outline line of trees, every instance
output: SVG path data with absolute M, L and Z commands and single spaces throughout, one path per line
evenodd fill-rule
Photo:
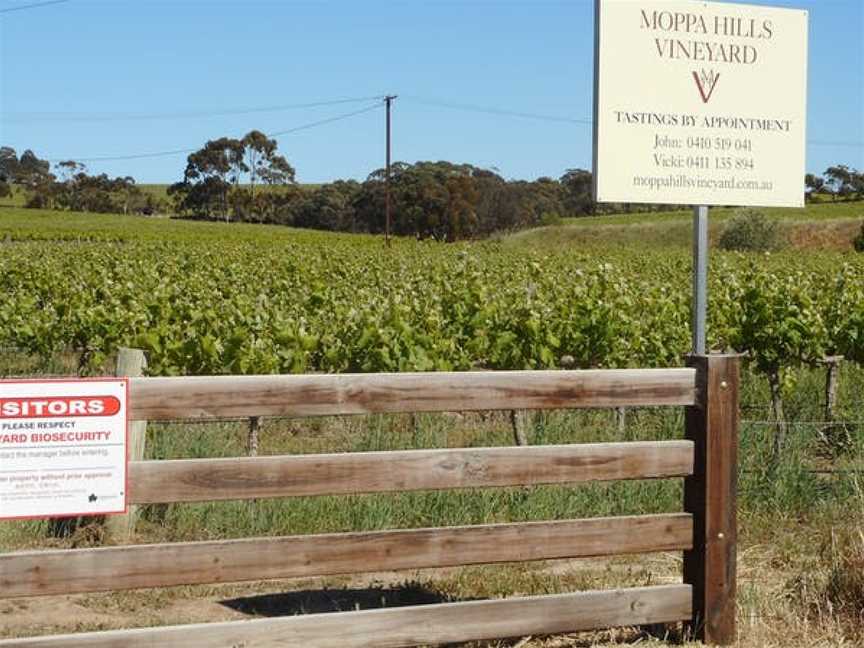
M 277 141 L 254 129 L 240 139 L 223 137 L 210 141 L 188 156 L 182 179 L 168 188 L 168 203 L 139 188 L 132 177 L 111 178 L 106 175 L 89 175 L 84 165 L 71 160 L 56 164 L 54 174 L 49 163 L 28 150 L 19 157 L 11 147 L 0 147 L 0 197 L 10 194 L 10 184 L 22 186 L 28 194 L 27 206 L 78 211 L 140 213 L 169 212 L 177 217 L 235 222 L 268 223 L 336 231 L 379 233 L 385 228 L 385 169 L 376 169 L 363 182 L 340 180 L 312 187 L 297 185 L 295 169 L 279 151 Z M 399 235 L 450 241 L 488 236 L 493 233 L 557 223 L 562 218 L 608 213 L 670 209 L 668 205 L 595 204 L 592 198 L 592 172 L 571 168 L 558 178 L 543 177 L 533 181 L 504 179 L 497 170 L 443 161 L 423 161 L 412 164 L 397 162 L 391 168 L 392 233 Z M 822 176 L 807 174 L 805 181 L 808 200 L 822 194 L 838 200 L 864 199 L 864 174 L 841 164 L 829 167 Z
M 19 158 L 14 149 L 4 146 L 0 148 L 0 196 L 7 196 L 11 194 L 11 185 L 15 184 L 21 186 L 34 194 L 38 193 L 56 179 L 50 171 L 50 162 L 39 159 L 32 150 L 25 150 Z
M 255 129 L 240 139 L 225 137 L 212 140 L 188 156 L 182 179 L 168 188 L 168 204 L 137 186 L 132 178 L 89 174 L 83 164 L 70 160 L 56 164 L 52 174 L 51 165 L 28 150 L 19 157 L 11 147 L 0 148 L 0 196 L 7 194 L 12 183 L 27 191 L 27 207 L 101 212 L 152 213 L 164 210 L 178 217 L 235 222 L 269 223 L 327 230 L 378 233 L 384 231 L 385 171 L 377 168 L 363 182 L 340 180 L 313 187 L 297 185 L 294 168 L 278 150 L 278 143 Z M 487 236 L 494 232 L 554 223 L 562 217 L 631 210 L 631 206 L 595 205 L 591 197 L 592 177 L 588 170 L 570 169 L 559 178 L 541 178 L 534 181 L 506 180 L 495 170 L 441 161 L 393 164 L 391 174 L 392 233 L 449 241 Z
M 199 150 L 189 155 L 182 180 L 168 189 L 176 214 L 183 217 L 215 220 L 271 223 L 327 230 L 377 233 L 385 230 L 385 169 L 374 170 L 364 182 L 340 180 L 315 187 L 301 187 L 296 184 L 294 169 L 278 151 L 277 143 L 258 131 L 252 131 L 240 139 L 224 138 L 209 141 Z M 496 231 L 518 229 L 556 221 L 565 216 L 578 216 L 597 213 L 598 209 L 591 197 L 591 172 L 579 169 L 569 170 L 558 179 L 542 178 L 535 181 L 508 181 L 495 171 L 470 165 L 439 161 L 410 163 L 396 162 L 391 169 L 392 230 L 394 234 L 449 241 L 486 236 Z M 616 206 L 604 206 L 603 211 L 616 211 Z
M 199 150 L 189 155 L 182 180 L 168 188 L 176 213 L 183 217 L 215 220 L 272 223 L 327 230 L 377 233 L 384 230 L 385 169 L 374 170 L 364 182 L 338 180 L 312 188 L 302 188 L 295 183 L 295 170 L 278 151 L 278 143 L 258 131 L 251 131 L 241 139 L 221 138 L 209 141 Z M 391 168 L 392 231 L 396 234 L 450 241 L 487 235 L 497 230 L 527 227 L 569 216 L 594 213 L 595 207 L 591 199 L 591 174 L 583 170 L 568 171 L 560 179 L 542 178 L 534 182 L 506 181 L 497 173 L 470 165 L 441 162 L 398 163 Z
M 39 159 L 29 148 L 18 157 L 12 147 L 0 147 L 0 197 L 11 196 L 13 184 L 22 187 L 27 193 L 26 207 L 31 208 L 108 213 L 128 213 L 151 214 L 163 207 L 155 197 L 142 191 L 131 176 L 111 178 L 105 174 L 89 175 L 85 165 L 71 160 L 57 163 L 52 174 L 50 161 Z
M 385 169 L 376 169 L 362 182 L 340 180 L 313 188 L 299 188 L 294 181 L 294 170 L 277 151 L 277 143 L 255 130 L 239 140 L 226 138 L 210 141 L 200 150 L 190 155 L 183 180 L 170 188 L 177 214 L 185 217 L 271 223 L 326 230 L 379 233 L 385 228 Z M 596 204 L 593 200 L 591 171 L 571 168 L 558 178 L 543 177 L 534 181 L 506 180 L 495 170 L 444 161 L 423 161 L 412 164 L 397 162 L 391 166 L 391 228 L 394 234 L 449 241 L 487 236 L 498 231 L 509 231 L 555 223 L 563 218 L 609 213 L 671 209 L 669 205 Z M 807 197 L 828 193 L 836 201 L 864 198 L 864 174 L 842 165 L 829 167 L 822 176 L 806 175 Z M 267 191 L 255 190 L 260 183 L 269 186 Z

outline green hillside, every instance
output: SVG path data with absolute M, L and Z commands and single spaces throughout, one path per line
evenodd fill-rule
M 538 249 L 553 249 L 578 245 L 610 244 L 643 247 L 690 246 L 692 231 L 692 210 L 606 215 L 602 216 L 565 219 L 561 224 L 521 231 L 501 238 L 507 246 L 523 246 Z M 864 201 L 810 204 L 803 208 L 760 208 L 759 211 L 780 222 L 784 237 L 792 247 L 843 250 L 851 248 L 851 242 L 864 220 Z M 712 208 L 709 212 L 709 222 L 712 239 L 717 236 L 728 221 L 738 210 L 734 208 Z
M 252 242 L 306 242 L 323 243 L 327 241 L 349 240 L 359 243 L 380 244 L 378 237 L 292 228 L 283 226 L 196 221 L 132 215 L 84 213 L 0 206 L 0 239 L 23 240 L 118 241 L 146 240 Z

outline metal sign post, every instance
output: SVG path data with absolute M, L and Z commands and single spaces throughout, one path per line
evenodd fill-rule
M 705 355 L 706 351 L 707 288 L 708 250 L 708 206 L 703 205 L 694 207 L 693 218 L 693 298 L 692 321 L 692 351 L 694 355 Z

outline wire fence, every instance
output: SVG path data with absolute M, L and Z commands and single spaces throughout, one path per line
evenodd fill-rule
M 778 425 L 797 426 L 822 426 L 827 427 L 841 425 L 864 425 L 864 420 L 847 420 L 839 418 L 831 420 L 819 420 L 773 419 L 758 420 L 748 419 L 742 419 L 738 422 L 742 424 L 753 425 L 776 426 Z
M 203 419 L 173 419 L 149 423 L 153 430 L 170 429 L 171 437 L 181 439 L 188 430 L 189 448 L 182 452 L 205 452 L 205 443 L 197 440 L 201 434 L 230 438 L 231 447 L 243 454 L 248 437 L 273 438 L 263 445 L 264 452 L 312 452 L 323 443 L 322 430 L 351 429 L 355 435 L 363 428 L 383 425 L 403 438 L 392 443 L 412 444 L 412 438 L 434 428 L 437 442 L 512 443 L 513 437 L 502 436 L 512 423 L 506 419 L 510 412 L 462 412 L 455 415 L 469 417 L 466 421 L 447 420 L 438 414 L 425 418 L 420 414 L 383 424 L 372 419 L 339 425 L 289 415 L 246 417 L 229 416 Z M 797 414 L 779 419 L 772 417 L 772 404 L 759 401 L 763 393 L 752 383 L 745 387 L 748 398 L 740 406 L 742 434 L 758 444 L 769 441 L 783 427 L 816 453 L 803 460 L 801 471 L 818 475 L 853 476 L 863 472 L 857 465 L 844 465 L 857 454 L 864 426 L 864 401 L 856 398 L 859 379 L 855 373 L 838 403 L 838 415 L 832 419 L 822 416 L 825 404 L 810 393 L 793 408 L 786 408 Z M 605 410 L 584 410 L 563 414 L 574 435 L 556 434 L 557 442 L 587 442 L 660 435 L 664 438 L 680 434 L 682 410 L 631 407 Z M 38 358 L 25 349 L 0 345 L 0 378 L 46 378 L 75 377 L 78 369 L 77 354 L 71 350 L 60 350 L 50 358 Z M 512 425 L 527 425 L 531 443 L 550 443 L 550 436 L 542 429 L 547 423 L 546 417 L 536 424 L 532 422 L 521 421 Z M 99 374 L 113 375 L 114 360 L 109 357 Z M 282 438 L 287 430 L 295 438 L 289 447 Z M 474 427 L 475 431 L 467 437 L 464 429 Z M 826 460 L 837 462 L 836 466 L 822 465 Z M 582 431 L 589 428 L 595 432 L 586 435 Z M 814 384 L 800 387 L 812 391 Z M 813 448 L 815 442 L 826 449 Z M 743 468 L 750 469 L 745 460 Z

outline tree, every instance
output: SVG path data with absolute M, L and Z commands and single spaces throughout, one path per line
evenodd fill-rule
M 79 174 L 86 174 L 86 165 L 77 162 L 73 160 L 69 160 L 65 161 L 62 161 L 56 164 L 56 168 L 59 174 L 59 182 L 69 182 L 74 181 L 75 176 Z
M 175 207 L 179 213 L 194 217 L 212 218 L 218 207 L 222 206 L 227 211 L 227 189 L 229 185 L 221 178 L 213 176 L 208 176 L 193 182 L 185 180 L 169 186 L 167 194 L 175 200 Z
M 73 160 L 67 160 L 57 163 L 56 168 L 59 175 L 59 180 L 54 187 L 54 191 L 57 202 L 62 207 L 75 211 L 84 211 L 82 198 L 79 194 L 81 193 L 81 185 L 86 177 L 86 166 Z
M 195 212 L 203 210 L 203 215 L 210 217 L 219 212 L 229 223 L 231 216 L 228 201 L 228 194 L 231 187 L 239 182 L 240 175 L 249 170 L 244 161 L 244 145 L 240 140 L 223 137 L 216 140 L 209 140 L 203 148 L 188 156 L 183 183 L 171 187 L 176 189 L 175 193 L 185 192 L 182 202 L 185 209 Z M 192 189 L 199 184 L 197 190 Z
M 58 207 L 76 211 L 84 211 L 106 213 L 122 212 L 126 214 L 134 210 L 142 213 L 154 207 L 154 201 L 148 200 L 136 185 L 134 179 L 128 176 L 111 179 L 106 174 L 88 175 L 85 165 L 71 159 L 57 163 L 56 168 L 59 179 L 51 184 L 51 197 Z
M 332 183 L 324 184 L 317 188 L 303 200 L 299 206 L 294 224 L 300 227 L 305 227 L 335 231 L 355 231 L 355 215 L 354 202 L 360 191 L 360 184 L 353 180 L 345 181 L 339 180 Z
M 15 182 L 25 187 L 31 193 L 25 206 L 33 208 L 49 208 L 53 206 L 56 192 L 55 182 L 56 178 L 50 171 L 50 162 L 39 159 L 29 148 L 19 158 L 15 173 Z
M 171 186 L 168 193 L 173 198 L 178 211 L 187 215 L 208 218 L 220 217 L 229 222 L 233 216 L 235 220 L 257 220 L 261 222 L 276 217 L 276 213 L 284 206 L 281 200 L 273 198 L 268 194 L 259 197 L 255 188 L 261 183 L 269 185 L 285 185 L 294 183 L 295 171 L 285 158 L 277 153 L 277 142 L 258 130 L 252 130 L 240 140 L 226 137 L 208 141 L 204 147 L 188 156 L 183 180 Z M 248 177 L 250 188 L 243 188 L 240 183 Z
M 825 180 L 820 176 L 809 173 L 805 175 L 805 187 L 807 191 L 807 196 L 808 198 L 815 194 L 821 193 L 825 187 Z
M 583 169 L 569 169 L 559 178 L 563 193 L 563 201 L 566 212 L 570 215 L 575 216 L 594 214 L 596 205 L 593 199 L 593 177 L 591 172 Z
M 119 196 L 123 213 L 127 215 L 133 205 L 139 203 L 144 199 L 141 190 L 137 187 L 134 178 L 129 176 L 115 178 L 110 184 L 110 191 Z
M 39 159 L 32 150 L 27 149 L 21 156 L 18 163 L 17 168 L 19 178 L 25 178 L 36 175 L 46 175 L 50 174 L 50 164 L 48 161 Z
M 283 156 L 276 154 L 278 145 L 275 139 L 271 139 L 256 129 L 246 134 L 241 141 L 244 147 L 244 160 L 248 171 L 250 188 L 248 196 L 238 196 L 235 205 L 240 207 L 239 212 L 244 216 L 256 213 L 258 222 L 263 222 L 265 218 L 265 213 L 270 206 L 269 200 L 256 200 L 255 189 L 258 180 L 269 185 L 282 185 L 294 182 L 295 171 Z
M 249 175 L 251 195 L 254 200 L 256 182 L 260 179 L 267 184 L 286 184 L 294 181 L 295 171 L 283 156 L 275 154 L 278 145 L 275 139 L 270 139 L 263 133 L 257 130 L 253 130 L 246 134 L 242 140 L 245 152 L 244 156 Z
M 418 162 L 412 165 L 401 162 L 393 164 L 391 170 L 391 202 L 393 214 L 393 230 L 395 234 L 450 241 L 489 235 L 496 231 L 513 230 L 536 225 L 565 213 L 565 191 L 560 182 L 552 178 L 545 177 L 533 182 L 504 180 L 496 171 L 463 164 L 440 162 Z M 363 231 L 382 232 L 384 224 L 384 202 L 385 170 L 377 169 L 363 183 L 354 202 L 355 212 L 355 227 Z
M 479 221 L 477 209 L 480 197 L 473 179 L 474 166 L 442 162 L 419 162 L 413 165 L 400 162 L 391 165 L 391 202 L 393 215 L 392 232 L 398 235 L 412 235 L 418 238 L 434 238 L 438 240 L 455 240 L 477 235 Z M 384 224 L 384 192 L 386 171 L 378 168 L 363 184 L 354 203 L 356 210 L 356 225 L 365 231 L 382 232 Z
M 19 162 L 15 150 L 7 145 L 0 148 L 0 181 L 7 183 L 12 183 L 16 182 L 18 172 Z
M 244 151 L 245 162 L 249 172 L 251 196 L 254 200 L 255 186 L 256 182 L 263 168 L 266 168 L 267 162 L 274 152 L 277 146 L 276 140 L 267 138 L 265 134 L 257 130 L 253 130 L 246 134 L 242 140 Z
M 29 202 L 44 203 L 39 206 L 49 206 L 53 200 L 50 196 L 55 178 L 50 172 L 50 162 L 39 159 L 29 148 L 20 157 L 16 169 L 15 182 L 24 186 L 33 194 Z
M 526 183 L 525 187 L 526 191 L 523 198 L 530 225 L 534 226 L 540 224 L 546 216 L 559 216 L 564 210 L 562 198 L 562 187 L 557 180 L 547 177 L 542 177 L 533 182 Z
M 0 150 L 0 183 L 6 185 L 7 195 L 11 195 L 12 189 L 11 184 L 20 184 L 31 193 L 25 206 L 44 208 L 50 206 L 53 201 L 53 183 L 55 179 L 50 172 L 50 162 L 39 159 L 32 150 L 26 150 L 19 159 L 14 148 L 4 145 Z
M 853 175 L 849 168 L 845 165 L 837 165 L 828 168 L 824 173 L 826 183 L 831 189 L 835 197 L 847 198 L 854 192 L 852 183 Z
M 513 229 L 515 225 L 515 211 L 513 202 L 510 198 L 511 189 L 507 181 L 494 169 L 486 169 L 474 168 L 472 172 L 473 183 L 479 195 L 477 200 L 478 230 L 477 234 L 481 236 L 487 236 L 496 231 Z
M 858 172 L 854 170 L 850 170 L 850 184 L 853 191 L 859 199 L 864 197 L 864 172 Z
M 256 199 L 264 204 L 264 213 L 266 213 L 268 222 L 285 225 L 295 225 L 298 217 L 298 213 L 308 195 L 307 191 L 294 184 L 289 184 L 277 191 L 261 192 Z
M 269 161 L 269 165 L 261 168 L 259 174 L 261 179 L 265 184 L 272 185 L 290 184 L 295 182 L 295 170 L 282 155 L 273 155 Z

